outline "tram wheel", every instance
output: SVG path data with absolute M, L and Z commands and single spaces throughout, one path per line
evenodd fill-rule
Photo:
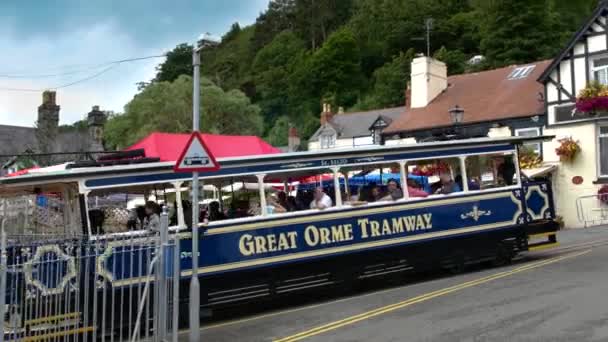
M 511 251 L 503 244 L 499 244 L 496 251 L 496 255 L 493 261 L 492 260 L 492 265 L 496 267 L 503 266 L 510 264 L 512 260 L 513 256 Z

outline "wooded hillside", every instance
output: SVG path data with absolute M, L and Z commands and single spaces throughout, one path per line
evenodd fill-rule
M 408 81 L 410 63 L 416 53 L 426 53 L 425 20 L 432 17 L 431 54 L 446 63 L 450 74 L 455 74 L 553 58 L 596 6 L 596 0 L 273 0 L 252 26 L 240 28 L 237 23 L 224 35 L 219 46 L 204 50 L 202 59 L 205 88 L 214 90 L 210 94 L 203 91 L 203 104 L 207 101 L 218 106 L 210 112 L 203 111 L 203 116 L 230 112 L 229 120 L 242 120 L 242 124 L 205 125 L 205 129 L 220 133 L 235 133 L 236 128 L 246 128 L 242 133 L 258 134 L 266 137 L 272 145 L 281 146 L 287 143 L 287 126 L 296 125 L 304 139 L 310 136 L 318 126 L 318 114 L 324 101 L 354 111 L 403 105 L 405 88 Z M 181 44 L 169 53 L 167 60 L 159 66 L 155 79 L 142 85 L 142 91 L 125 110 L 125 114 L 113 118 L 108 125 L 107 142 L 111 145 L 125 146 L 152 130 L 188 131 L 190 125 L 187 113 L 191 94 L 186 91 L 191 80 L 179 76 L 191 74 L 191 45 Z M 123 126 L 138 123 L 138 134 L 125 136 Z M 471 66 L 466 62 L 475 55 L 486 56 L 484 62 Z M 170 109 L 168 103 L 185 102 Z M 179 123 L 167 124 L 169 119 L 181 120 Z M 144 112 L 147 118 L 145 125 L 140 121 Z

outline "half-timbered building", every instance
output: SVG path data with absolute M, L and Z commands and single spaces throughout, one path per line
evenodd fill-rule
M 603 1 L 557 56 L 547 67 L 537 80 L 545 86 L 545 110 L 547 114 L 547 124 L 543 134 L 555 135 L 557 139 L 543 144 L 543 154 L 545 162 L 560 163 L 554 179 L 554 187 L 556 195 L 556 208 L 563 217 L 567 226 L 574 227 L 582 225 L 578 216 L 576 201 L 578 197 L 596 194 L 600 185 L 608 183 L 608 112 L 584 113 L 576 110 L 576 95 L 592 81 L 597 81 L 608 86 L 608 3 Z M 561 139 L 570 137 L 578 142 L 582 149 L 572 162 L 561 162 L 556 150 Z

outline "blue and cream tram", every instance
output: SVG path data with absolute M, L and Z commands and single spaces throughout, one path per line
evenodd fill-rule
M 442 267 L 457 270 L 470 263 L 492 260 L 502 264 L 524 251 L 555 246 L 557 228 L 551 186 L 547 181 L 530 181 L 521 175 L 518 163 L 518 147 L 528 141 L 551 138 L 506 137 L 473 139 L 442 142 L 219 159 L 221 169 L 201 175 L 203 204 L 209 203 L 209 214 L 200 226 L 199 259 L 203 308 L 212 309 L 304 291 L 319 291 L 325 288 L 345 286 L 358 280 L 379 277 L 394 273 Z M 121 255 L 147 236 L 140 224 L 128 225 L 129 210 L 150 199 L 170 205 L 172 213 L 171 234 L 179 234 L 181 285 L 187 284 L 192 274 L 191 231 L 187 201 L 191 174 L 174 173 L 170 162 L 124 162 L 74 165 L 62 171 L 0 179 L 0 196 L 36 196 L 28 202 L 37 212 L 45 201 L 37 200 L 44 194 L 54 193 L 62 202 L 52 212 L 59 215 L 60 224 L 39 224 L 42 219 L 14 221 L 7 216 L 4 227 L 17 237 L 27 233 L 83 236 L 87 244 L 95 243 L 93 261 L 79 257 L 73 249 L 66 252 L 59 242 L 44 251 L 60 254 L 68 260 L 65 274 L 80 284 L 93 284 L 88 291 L 122 291 L 108 306 L 125 310 L 129 291 L 147 280 L 144 266 L 150 257 Z M 50 294 L 69 290 L 70 279 L 42 280 L 28 274 L 23 278 Z M 124 314 L 102 327 L 94 322 L 85 329 L 107 330 L 132 323 L 131 315 Z M 83 316 L 92 305 L 80 300 L 67 306 L 68 314 Z M 7 314 L 26 311 L 20 296 L 12 294 Z M 298 189 L 299 180 L 318 175 L 319 186 Z M 379 184 L 365 184 L 361 175 L 371 175 Z M 181 287 L 180 300 L 187 305 L 187 287 Z M 424 177 L 412 175 L 422 168 L 426 173 Z M 22 249 L 26 242 L 20 240 L 13 245 Z M 21 291 L 18 286 L 11 288 L 9 276 L 9 291 Z M 44 244 L 27 251 L 32 255 Z M 424 178 L 424 185 L 411 180 Z M 327 204 L 319 210 L 318 201 Z

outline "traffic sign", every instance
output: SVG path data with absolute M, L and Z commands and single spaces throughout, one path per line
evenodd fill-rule
M 219 165 L 210 151 L 205 144 L 200 133 L 198 132 L 193 132 L 180 156 L 177 161 L 174 167 L 174 172 L 196 172 L 215 171 L 219 169 Z

